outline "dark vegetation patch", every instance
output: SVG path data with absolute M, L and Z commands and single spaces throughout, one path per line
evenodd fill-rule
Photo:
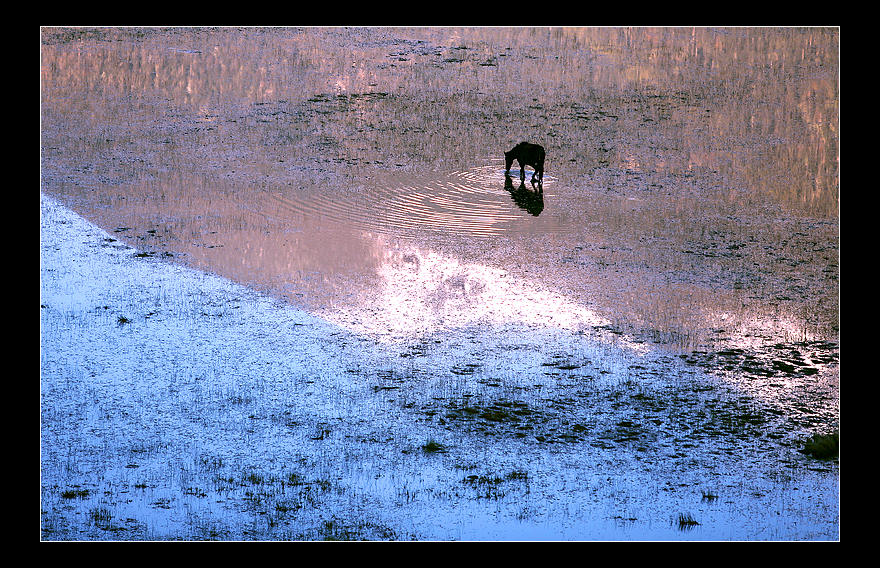
M 838 383 L 835 377 L 839 360 L 839 347 L 837 343 L 826 341 L 803 341 L 805 342 L 781 343 L 748 349 L 728 348 L 715 352 L 697 351 L 680 356 L 686 363 L 700 368 L 709 373 L 721 376 L 750 392 L 760 393 L 774 401 L 772 407 L 767 406 L 763 412 L 764 417 L 773 417 L 772 423 L 786 423 L 786 431 L 792 433 L 797 430 L 823 433 L 839 428 L 839 402 Z M 764 434 L 780 436 L 780 432 Z
M 404 539 L 392 529 L 384 525 L 366 521 L 348 522 L 335 516 L 322 522 L 320 526 L 311 533 L 302 535 L 299 539 L 330 541 L 396 541 Z
M 790 422 L 783 413 L 748 396 L 740 395 L 722 386 L 701 384 L 649 386 L 634 380 L 623 384 L 600 388 L 587 381 L 561 395 L 545 396 L 523 391 L 520 398 L 465 395 L 453 399 L 438 397 L 413 408 L 441 427 L 454 432 L 505 439 L 517 439 L 534 444 L 586 444 L 606 451 L 620 448 L 675 457 L 686 457 L 688 448 L 708 447 L 711 454 L 735 455 L 745 447 L 778 448 L 782 441 L 794 435 L 799 424 Z
M 728 459 L 742 459 L 743 455 L 777 453 L 781 462 L 794 464 L 796 452 L 802 449 L 804 432 L 825 432 L 836 427 L 837 413 L 830 391 L 810 390 L 825 368 L 838 362 L 837 344 L 819 341 L 772 345 L 761 350 L 725 349 L 714 353 L 696 352 L 681 356 L 687 365 L 681 367 L 672 356 L 633 364 L 618 382 L 597 379 L 602 368 L 582 356 L 560 353 L 547 356 L 531 384 L 489 378 L 481 366 L 456 366 L 455 383 L 467 379 L 466 392 L 450 396 L 439 395 L 418 402 L 409 397 L 403 404 L 427 421 L 456 434 L 519 441 L 531 445 L 583 445 L 603 451 L 632 450 L 642 459 L 689 460 L 697 448 L 705 455 Z M 739 388 L 740 383 L 727 379 L 736 376 L 746 381 L 777 384 L 790 377 L 795 385 L 767 401 Z M 725 381 L 707 380 L 702 372 L 692 375 L 686 370 L 690 367 L 725 375 Z M 817 444 L 800 453 L 817 457 L 827 452 Z M 443 452 L 455 455 L 455 447 L 442 447 Z
M 67 499 L 84 499 L 90 496 L 90 492 L 88 489 L 72 488 L 64 490 L 61 494 L 62 498 Z
M 432 439 L 423 444 L 421 449 L 425 453 L 443 453 L 447 451 L 444 445 Z
M 835 432 L 830 434 L 818 434 L 806 440 L 801 452 L 816 458 L 824 460 L 836 458 L 839 456 L 839 433 Z
M 679 529 L 684 531 L 693 529 L 701 524 L 689 513 L 680 513 L 677 518 L 677 525 Z
M 714 352 L 695 351 L 687 355 L 680 356 L 687 363 L 698 366 L 710 371 L 720 370 L 738 373 L 747 378 L 786 378 L 812 376 L 818 374 L 822 367 L 839 363 L 839 352 L 837 343 L 826 341 L 806 341 L 790 343 L 777 343 L 766 347 L 749 349 L 729 348 Z
M 476 498 L 481 499 L 500 499 L 506 496 L 512 491 L 527 492 L 529 477 L 527 472 L 520 470 L 513 470 L 503 475 L 493 474 L 482 474 L 484 475 L 473 474 L 469 475 L 462 480 L 463 484 L 472 489 L 475 493 Z

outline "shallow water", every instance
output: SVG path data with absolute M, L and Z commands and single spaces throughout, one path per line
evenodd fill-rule
M 197 540 L 359 539 L 406 540 L 824 540 L 837 538 L 838 466 L 799 455 L 797 442 L 802 433 L 829 421 L 816 411 L 817 395 L 801 410 L 757 399 L 701 371 L 698 364 L 636 351 L 629 345 L 536 326 L 472 326 L 404 342 L 377 342 L 210 274 L 143 257 L 46 197 L 41 200 L 41 513 L 44 540 Z M 681 524 L 680 514 L 700 524 Z
M 407 403 L 434 421 L 433 390 L 416 388 L 425 377 L 438 382 L 446 413 L 450 395 L 469 394 L 468 378 L 483 395 L 494 381 L 515 392 L 542 393 L 544 370 L 567 377 L 594 362 L 589 385 L 602 376 L 617 385 L 633 380 L 630 360 L 618 368 L 608 344 L 632 357 L 661 356 L 708 373 L 788 417 L 774 434 L 781 440 L 836 428 L 839 313 L 838 127 L 839 29 L 336 29 L 176 29 L 43 29 L 41 51 L 41 190 L 107 231 L 111 239 L 137 248 L 143 261 L 159 260 L 216 274 L 313 314 L 360 346 L 374 341 L 399 359 L 394 365 L 353 373 L 377 393 L 413 392 Z M 519 183 L 517 166 L 505 178 L 503 152 L 524 139 L 547 148 L 547 171 L 542 187 Z M 584 537 L 552 515 L 549 538 Z M 656 375 L 679 376 L 664 362 L 653 372 L 637 372 L 639 384 Z M 668 538 L 637 525 L 639 530 L 593 534 Z M 401 361 L 408 364 L 405 383 L 398 382 Z M 481 538 L 463 526 L 457 538 Z M 557 392 L 579 392 L 578 380 Z M 63 318 L 89 319 L 73 309 Z M 634 516 L 615 512 L 619 525 Z M 266 402 L 269 415 L 282 411 Z
M 313 307 L 355 302 L 370 310 L 378 265 L 403 240 L 420 251 L 503 271 L 594 307 L 621 329 L 693 348 L 723 340 L 751 341 L 834 338 L 837 324 L 836 31 L 819 29 L 516 30 L 321 29 L 44 31 L 42 77 L 43 187 L 126 241 Z M 505 189 L 502 153 L 522 138 L 547 146 L 548 170 L 543 195 L 517 183 Z
M 575 230 L 551 208 L 545 211 L 544 202 L 554 199 L 550 176 L 540 188 L 508 179 L 500 162 L 494 165 L 478 166 L 470 170 L 416 174 L 392 173 L 373 181 L 373 185 L 356 193 L 328 196 L 326 191 L 317 190 L 311 193 L 279 191 L 276 196 L 281 214 L 286 211 L 293 218 L 320 217 L 347 227 L 371 233 L 380 233 L 413 239 L 430 234 L 457 235 L 461 238 L 487 238 L 498 237 L 510 232 L 543 233 L 570 232 Z M 518 177 L 518 170 L 513 169 L 510 175 Z

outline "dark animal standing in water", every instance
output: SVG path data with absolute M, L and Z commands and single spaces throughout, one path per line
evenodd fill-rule
M 530 181 L 534 185 L 536 176 L 538 177 L 538 183 L 542 184 L 544 171 L 545 151 L 542 146 L 525 142 L 521 142 L 511 150 L 505 153 L 505 173 L 509 173 L 511 167 L 514 160 L 518 160 L 520 167 L 520 174 L 521 182 L 524 182 L 526 165 L 532 166 L 535 170 Z

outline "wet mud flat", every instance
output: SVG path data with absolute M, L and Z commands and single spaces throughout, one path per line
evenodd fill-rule
M 80 301 L 73 294 L 90 276 L 74 284 L 50 272 L 71 270 L 63 241 L 82 242 L 78 232 L 44 240 L 42 272 L 43 536 L 49 539 L 836 539 L 838 464 L 802 454 L 805 438 L 838 430 L 839 287 L 836 164 L 834 34 L 805 31 L 752 36 L 742 31 L 646 31 L 627 38 L 624 31 L 430 30 L 177 30 L 47 32 L 44 37 L 41 189 L 106 231 L 91 238 L 87 263 L 106 288 Z M 502 152 L 523 139 L 543 142 L 550 152 L 539 210 L 531 187 L 506 187 Z M 207 275 L 185 286 L 150 271 L 189 266 L 260 292 L 228 291 Z M 736 66 L 721 45 L 768 59 L 760 65 Z M 41 224 L 77 225 L 52 204 L 41 210 Z M 106 253 L 125 269 L 114 281 L 102 272 Z M 166 395 L 144 405 L 154 387 Z

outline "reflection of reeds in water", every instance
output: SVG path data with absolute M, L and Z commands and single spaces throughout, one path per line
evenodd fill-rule
M 98 42 L 93 50 L 69 49 L 70 34 L 45 30 L 41 76 L 45 113 L 72 113 L 94 140 L 124 141 L 124 118 L 157 113 L 160 123 L 175 115 L 197 119 L 215 115 L 215 126 L 192 124 L 193 143 L 212 146 L 233 120 L 249 151 L 274 155 L 269 147 L 323 138 L 357 160 L 375 162 L 454 164 L 527 138 L 544 140 L 552 166 L 566 170 L 592 168 L 606 158 L 598 149 L 612 149 L 622 156 L 631 139 L 649 142 L 661 126 L 664 138 L 640 156 L 640 169 L 685 172 L 693 168 L 717 169 L 757 192 L 790 203 L 835 212 L 837 195 L 837 49 L 840 33 L 834 29 L 539 29 L 499 28 L 469 29 L 281 29 L 159 30 L 105 30 L 102 34 L 135 41 Z M 251 105 L 268 103 L 275 106 L 247 117 Z M 170 133 L 156 129 L 157 144 Z
M 531 221 L 537 235 L 575 227 L 578 237 L 555 243 L 529 242 L 530 254 L 515 261 L 562 292 L 606 300 L 615 319 L 633 321 L 659 338 L 689 344 L 709 312 L 722 328 L 750 311 L 752 299 L 771 299 L 771 310 L 786 311 L 788 301 L 803 302 L 795 321 L 813 317 L 793 338 L 834 319 L 835 301 L 820 278 L 837 278 L 835 227 L 777 226 L 773 202 L 797 206 L 820 217 L 837 215 L 837 48 L 840 33 L 833 29 L 475 29 L 277 29 L 44 31 L 41 72 L 44 187 L 82 209 L 118 215 L 120 211 L 166 223 L 178 241 L 197 241 L 200 252 L 228 265 L 235 247 L 217 236 L 223 232 L 243 234 L 235 263 L 278 256 L 277 267 L 288 266 L 293 253 L 274 246 L 266 232 L 297 229 L 295 223 L 317 216 L 359 229 L 404 233 L 420 226 L 464 234 L 507 235 Z M 539 217 L 529 219 L 498 186 L 483 185 L 481 168 L 521 139 L 542 142 L 548 150 L 547 179 L 556 181 Z M 791 238 L 791 228 L 803 227 L 813 240 Z M 500 266 L 510 264 L 504 251 L 488 250 Z

